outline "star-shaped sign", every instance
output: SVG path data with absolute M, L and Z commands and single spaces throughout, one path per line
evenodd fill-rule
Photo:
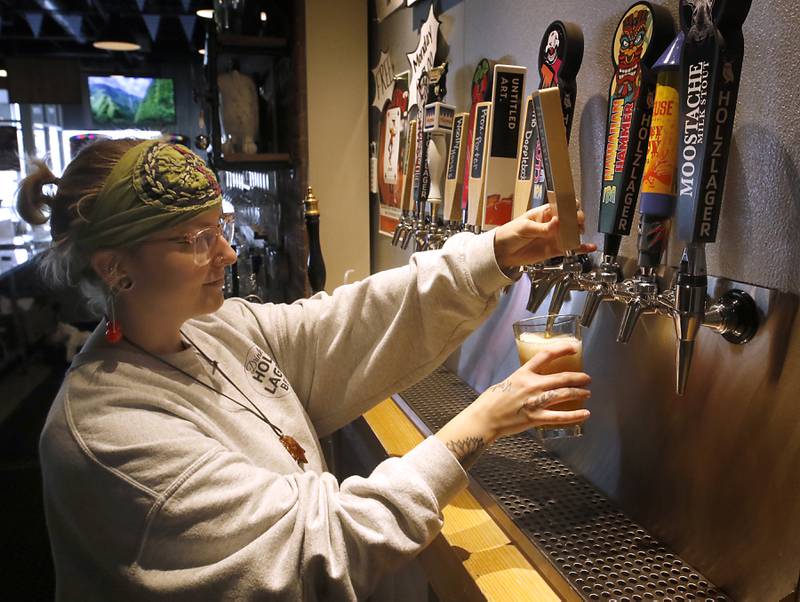
M 372 105 L 382 112 L 385 103 L 391 99 L 394 88 L 394 68 L 389 54 L 381 50 L 379 60 L 377 66 L 371 70 L 375 84 L 375 94 Z
M 408 53 L 407 57 L 411 68 L 411 79 L 409 83 L 409 110 L 418 103 L 418 85 L 423 72 L 427 72 L 434 66 L 437 49 L 437 38 L 440 23 L 435 14 L 432 2 L 426 21 L 421 25 L 419 41 L 416 49 L 412 53 Z

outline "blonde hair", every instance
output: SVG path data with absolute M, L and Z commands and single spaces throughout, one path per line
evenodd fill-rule
M 137 139 L 125 138 L 114 140 L 101 140 L 84 147 L 66 168 L 61 178 L 57 178 L 43 161 L 36 159 L 31 161 L 31 172 L 22 181 L 17 192 L 17 212 L 23 220 L 33 225 L 41 225 L 49 220 L 53 244 L 40 262 L 40 268 L 44 281 L 56 287 L 77 286 L 89 301 L 90 308 L 97 313 L 103 313 L 107 293 L 103 283 L 90 266 L 90 257 L 80 252 L 76 243 L 78 228 L 91 208 L 112 169 L 126 152 L 142 141 Z M 45 194 L 44 187 L 51 184 L 58 188 L 55 194 Z

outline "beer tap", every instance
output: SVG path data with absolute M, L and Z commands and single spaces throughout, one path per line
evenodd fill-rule
M 448 67 L 447 62 L 430 70 L 430 88 L 428 98 L 433 101 L 425 105 L 423 129 L 428 138 L 427 159 L 427 165 L 429 177 L 429 188 L 427 199 L 430 205 L 430 221 L 423 246 L 423 250 L 440 248 L 444 239 L 444 229 L 442 220 L 439 216 L 439 208 L 443 201 L 442 178 L 444 173 L 446 158 L 446 151 L 448 144 L 448 135 L 452 132 L 455 115 L 455 107 L 441 102 L 446 94 L 446 76 Z
M 520 133 L 521 113 L 524 103 L 525 82 L 528 68 L 518 65 L 496 64 L 493 69 L 493 79 L 490 116 L 486 137 L 486 143 L 481 222 L 483 230 L 489 230 L 506 223 L 512 219 L 515 174 Z
M 545 180 L 548 185 L 547 197 L 554 214 L 559 218 L 559 246 L 566 251 L 557 279 L 551 303 L 551 309 L 556 302 L 559 309 L 568 290 L 578 287 L 578 278 L 582 272 L 582 264 L 576 251 L 581 248 L 580 233 L 578 223 L 578 211 L 569 157 L 560 93 L 556 87 L 534 92 L 533 96 L 536 121 L 542 152 L 542 162 L 545 172 Z M 558 311 L 548 313 L 554 318 Z
M 413 167 L 412 161 L 416 154 L 416 141 L 417 123 L 414 119 L 409 122 L 409 128 L 403 161 L 403 181 L 401 193 L 401 218 L 394 232 L 392 242 L 393 245 L 400 245 L 403 249 L 407 248 L 408 243 L 415 221 L 415 214 L 413 210 L 413 177 L 409 170 Z
M 582 285 L 588 292 L 580 322 L 585 328 L 590 326 L 601 302 L 615 298 L 622 273 L 617 259 L 623 236 L 629 235 L 633 222 L 635 205 L 644 166 L 653 107 L 656 77 L 652 70 L 653 63 L 663 52 L 674 36 L 674 25 L 669 11 L 664 7 L 645 2 L 637 2 L 628 8 L 617 26 L 612 46 L 613 75 L 610 86 L 599 214 L 599 231 L 604 234 L 602 257 L 599 267 L 582 278 Z
M 730 342 L 741 344 L 751 339 L 758 327 L 758 317 L 754 301 L 745 292 L 733 289 L 714 302 L 708 298 L 704 245 L 715 242 L 724 188 L 728 154 L 731 140 L 744 50 L 742 26 L 751 6 L 751 0 L 717 0 L 713 3 L 694 0 L 681 0 L 681 22 L 685 37 L 681 59 L 678 192 L 678 237 L 687 243 L 673 289 L 664 294 L 665 299 L 673 304 L 673 315 L 677 338 L 676 387 L 678 394 L 683 394 L 687 384 L 695 344 L 700 326 L 709 327 L 721 334 Z
M 655 64 L 652 70 L 658 74 L 645 164 L 640 193 L 639 249 L 638 270 L 634 277 L 622 283 L 617 290 L 617 297 L 625 301 L 626 307 L 617 337 L 618 342 L 627 343 L 641 315 L 658 312 L 671 314 L 671 307 L 659 294 L 657 274 L 668 241 L 675 202 L 675 182 L 678 139 L 679 107 L 680 56 L 684 40 L 684 31 L 680 31 Z
M 452 131 L 448 153 L 447 169 L 446 173 L 443 206 L 444 230 L 442 236 L 442 244 L 451 236 L 463 228 L 461 203 L 463 188 L 463 178 L 466 150 L 467 128 L 470 114 L 465 112 L 456 114 L 453 121 Z
M 567 252 L 562 266 L 581 266 L 576 259 L 576 253 L 581 247 L 577 203 L 568 151 L 560 93 L 557 88 L 549 88 L 533 92 L 534 109 L 536 113 L 536 121 L 542 152 L 542 162 L 545 172 L 545 180 L 548 184 L 547 199 L 553 212 L 559 219 L 559 246 Z M 572 284 L 567 281 L 576 277 L 581 268 L 575 272 L 562 268 L 554 293 L 554 298 Z M 551 315 L 551 319 L 555 319 L 555 315 Z
M 568 22 L 554 21 L 546 29 L 540 43 L 538 62 L 540 77 L 538 89 L 558 87 L 561 97 L 561 105 L 567 142 L 570 136 L 577 90 L 576 77 L 582 63 L 584 44 L 582 30 L 578 25 Z M 522 185 L 519 198 L 515 189 L 515 215 L 520 215 L 528 209 L 537 207 L 548 201 L 547 194 L 547 184 L 543 163 L 541 142 L 536 125 L 536 116 L 532 95 L 529 100 L 530 106 L 527 110 L 522 145 L 527 144 L 529 149 L 520 148 L 520 152 L 530 153 L 530 158 L 518 164 L 518 185 L 521 178 L 530 182 Z M 571 256 L 566 260 L 561 256 L 545 262 L 527 266 L 525 270 L 531 282 L 530 294 L 527 307 L 529 311 L 535 312 L 556 284 L 567 274 L 571 274 L 574 267 L 579 266 L 583 269 L 577 258 Z M 573 282 L 568 276 L 564 281 Z
M 468 197 L 467 214 L 465 230 L 475 233 L 480 233 L 482 224 L 484 184 L 484 178 L 486 162 L 486 152 L 488 133 L 488 125 L 491 117 L 492 103 L 488 101 L 477 103 L 472 135 L 472 150 L 469 160 Z
M 401 243 L 401 248 L 406 249 L 414 240 L 414 250 L 421 250 L 425 243 L 426 232 L 425 203 L 428 192 L 427 145 L 427 137 L 424 131 L 424 108 L 427 103 L 429 88 L 429 72 L 426 70 L 421 73 L 418 84 L 417 91 L 418 104 L 416 108 L 416 116 L 414 120 L 416 125 L 414 149 L 414 163 L 411 193 L 412 202 L 415 208 L 412 217 L 410 227 L 404 239 Z

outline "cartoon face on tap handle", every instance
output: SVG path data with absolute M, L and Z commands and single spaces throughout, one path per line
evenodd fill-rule
M 638 89 L 640 77 L 639 68 L 648 28 L 649 12 L 644 9 L 628 15 L 623 22 L 623 30 L 619 40 L 617 86 L 615 94 L 618 97 L 632 96 Z

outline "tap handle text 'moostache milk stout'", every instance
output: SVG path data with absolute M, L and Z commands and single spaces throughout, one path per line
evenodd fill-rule
M 569 142 L 574 112 L 577 90 L 576 78 L 582 62 L 584 47 L 584 40 L 581 28 L 577 25 L 570 22 L 554 21 L 547 27 L 541 41 L 538 58 L 540 78 L 538 89 L 558 87 L 561 94 L 561 101 L 567 140 Z M 545 174 L 542 162 L 540 142 L 534 133 L 534 139 L 531 143 L 533 150 L 533 175 L 532 198 L 525 200 L 526 208 L 538 207 L 546 201 L 547 184 L 545 180 Z M 515 205 L 522 203 L 515 197 Z M 528 121 L 526 118 L 526 133 Z M 532 133 L 536 131 L 534 126 Z
M 707 291 L 707 281 L 705 261 L 705 244 L 715 242 L 723 194 L 728 155 L 732 135 L 744 50 L 742 27 L 750 8 L 751 0 L 681 0 L 681 22 L 685 37 L 681 61 L 679 142 L 677 187 L 678 197 L 678 237 L 687 244 L 677 275 L 673 315 L 678 338 L 677 359 L 677 390 L 680 395 L 685 390 L 696 336 L 704 320 Z
M 674 37 L 674 27 L 670 13 L 666 8 L 646 2 L 636 2 L 625 12 L 617 27 L 612 48 L 612 58 L 615 70 L 610 84 L 609 102 L 603 170 L 601 178 L 601 199 L 599 215 L 599 231 L 605 235 L 603 253 L 605 257 L 617 258 L 622 236 L 629 234 L 633 223 L 635 206 L 644 167 L 652 114 L 656 80 L 652 65 Z
M 688 243 L 704 243 L 715 242 L 735 113 L 744 51 L 742 25 L 749 11 L 751 0 L 681 0 L 681 18 L 685 39 L 681 61 L 681 114 L 679 146 L 678 201 L 678 237 Z

